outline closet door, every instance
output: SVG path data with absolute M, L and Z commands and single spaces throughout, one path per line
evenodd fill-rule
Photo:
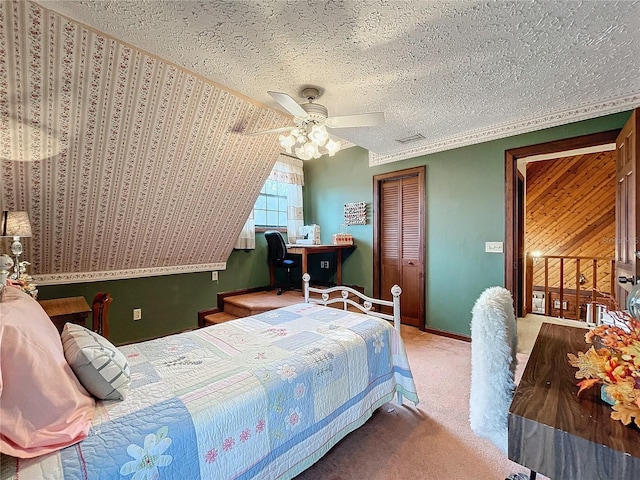
M 373 294 L 391 300 L 390 288 L 396 283 L 402 288 L 401 303 L 401 311 L 403 323 L 424 329 L 424 234 L 424 197 L 424 168 L 386 174 L 384 178 L 376 177 L 377 190 L 376 221 L 378 226 L 376 238 L 374 242 L 374 255 L 377 260 L 374 267 L 374 280 L 378 287 Z

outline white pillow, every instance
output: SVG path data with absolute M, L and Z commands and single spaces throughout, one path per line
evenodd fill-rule
M 71 323 L 66 323 L 61 335 L 65 358 L 84 387 L 95 397 L 105 400 L 122 400 L 126 397 L 131 381 L 130 369 L 125 356 L 112 344 L 106 339 L 98 334 L 79 325 Z

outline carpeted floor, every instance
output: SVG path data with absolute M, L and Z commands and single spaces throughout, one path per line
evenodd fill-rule
M 468 420 L 470 379 L 470 343 L 425 333 L 410 327 L 403 327 L 402 333 L 420 398 L 418 407 L 388 403 L 378 410 L 367 423 L 347 436 L 316 464 L 298 476 L 296 480 L 400 480 L 455 480 L 460 479 L 501 480 L 511 473 L 529 471 L 511 461 L 488 441 L 476 437 L 470 429 Z M 519 353 L 520 373 L 528 356 Z M 547 477 L 537 476 L 543 480 Z

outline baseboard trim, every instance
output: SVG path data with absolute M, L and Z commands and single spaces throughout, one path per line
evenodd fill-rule
M 463 341 L 467 342 L 471 342 L 471 337 L 463 335 L 445 331 L 427 327 L 425 328 L 425 332 L 454 339 Z

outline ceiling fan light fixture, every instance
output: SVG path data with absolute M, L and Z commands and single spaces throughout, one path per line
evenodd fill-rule
M 280 144 L 288 154 L 294 152 L 297 157 L 303 160 L 309 160 L 313 158 L 318 158 L 324 154 L 328 154 L 332 157 L 341 147 L 341 143 L 331 139 L 325 125 L 312 122 L 308 122 L 291 131 L 289 135 L 282 134 L 278 137 Z
M 360 127 L 367 126 L 378 126 L 384 124 L 384 114 L 380 112 L 346 115 L 330 117 L 327 108 L 323 105 L 314 102 L 323 94 L 321 89 L 309 86 L 303 89 L 301 93 L 303 97 L 307 99 L 307 103 L 299 104 L 290 96 L 284 93 L 270 91 L 266 92 L 287 111 L 293 116 L 294 127 L 288 127 L 272 129 L 261 132 L 255 132 L 250 135 L 269 134 L 291 129 L 289 135 L 283 134 L 278 137 L 281 146 L 289 154 L 293 151 L 297 157 L 303 160 L 320 157 L 325 154 L 332 156 L 340 150 L 341 143 L 329 137 L 327 129 Z

